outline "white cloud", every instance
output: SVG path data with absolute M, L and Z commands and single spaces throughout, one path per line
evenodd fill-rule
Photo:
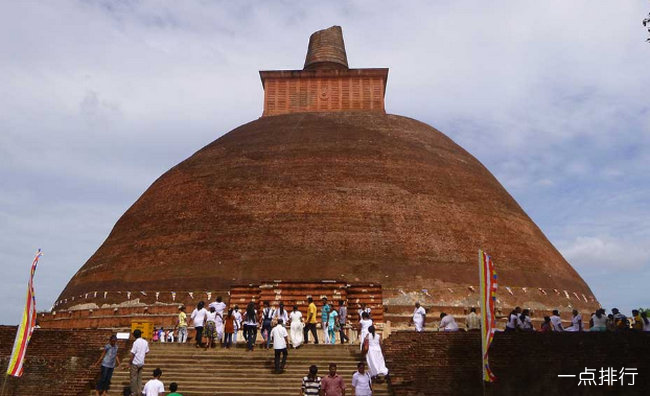
M 624 271 L 628 272 L 640 269 L 644 267 L 650 263 L 650 247 L 646 245 L 640 245 L 623 239 L 608 237 L 591 237 L 579 236 L 565 246 L 561 247 L 561 251 L 567 260 L 576 267 L 584 271 L 593 273 L 605 270 L 610 271 Z

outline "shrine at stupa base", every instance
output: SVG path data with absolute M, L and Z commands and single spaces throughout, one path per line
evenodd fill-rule
M 372 311 L 373 320 L 378 323 L 384 323 L 384 309 L 381 286 L 377 284 L 350 284 L 334 281 L 308 282 L 294 282 L 269 281 L 258 284 L 233 285 L 229 291 L 201 292 L 164 292 L 144 293 L 140 292 L 129 295 L 130 300 L 118 302 L 120 297 L 124 297 L 122 293 L 115 293 L 112 299 L 107 292 L 107 302 L 99 306 L 95 303 L 81 303 L 66 310 L 39 313 L 39 326 L 46 328 L 127 328 L 135 321 L 151 321 L 156 326 L 172 327 L 175 325 L 179 306 L 185 306 L 189 313 L 200 300 L 207 304 L 220 296 L 230 309 L 237 305 L 242 312 L 251 300 L 258 305 L 267 300 L 276 309 L 281 301 L 289 313 L 295 304 L 301 312 L 306 312 L 308 303 L 307 298 L 312 297 L 319 309 L 323 305 L 322 298 L 326 297 L 334 307 L 338 307 L 339 301 L 344 301 L 353 316 L 364 305 Z

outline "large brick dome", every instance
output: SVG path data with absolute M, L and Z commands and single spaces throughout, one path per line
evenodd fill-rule
M 290 114 L 259 118 L 226 134 L 161 176 L 119 220 L 105 242 L 72 279 L 59 299 L 99 290 L 171 290 L 186 287 L 227 290 L 232 283 L 255 282 L 263 279 L 368 281 L 381 283 L 388 297 L 423 289 L 434 296 L 477 285 L 477 248 L 483 248 L 492 254 L 497 264 L 501 284 L 529 288 L 529 300 L 545 305 L 548 298 L 536 288 L 566 290 L 592 296 L 591 290 L 514 200 L 481 163 L 446 136 L 422 122 L 395 115 L 341 112 Z
M 234 285 L 263 283 L 270 280 L 310 282 L 337 281 L 339 289 L 349 283 L 381 285 L 384 305 L 405 306 L 417 300 L 442 306 L 464 306 L 477 304 L 478 264 L 477 252 L 480 247 L 493 255 L 502 288 L 496 306 L 520 305 L 542 310 L 558 307 L 594 308 L 598 304 L 587 285 L 487 169 L 480 162 L 439 131 L 416 120 L 384 113 L 384 98 L 388 69 L 348 69 L 341 28 L 334 27 L 313 34 L 303 70 L 260 72 L 265 94 L 263 116 L 222 136 L 161 176 L 119 220 L 105 242 L 74 276 L 55 304 L 56 309 L 130 301 L 132 292 L 150 303 L 159 302 L 160 292 L 177 303 L 175 289 L 195 299 L 191 291 L 225 293 Z M 293 294 L 304 299 L 305 292 L 299 290 Z

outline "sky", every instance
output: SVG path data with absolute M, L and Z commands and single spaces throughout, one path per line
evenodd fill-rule
M 334 25 L 342 25 L 350 67 L 390 67 L 386 96 L 386 111 L 420 120 L 438 128 L 480 160 L 498 179 L 586 281 L 604 308 L 618 307 L 628 313 L 633 308 L 650 306 L 650 121 L 650 44 L 641 22 L 650 12 L 649 0 L 450 1 L 272 1 L 34 1 L 0 1 L 0 269 L 6 278 L 0 291 L 1 324 L 16 324 L 21 318 L 30 264 L 37 247 L 44 251 L 35 279 L 38 310 L 48 310 L 67 282 L 103 242 L 118 219 L 161 174 L 228 131 L 261 115 L 263 93 L 258 70 L 302 69 L 310 33 Z

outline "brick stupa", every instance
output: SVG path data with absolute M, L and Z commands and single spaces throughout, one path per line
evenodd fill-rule
M 337 26 L 312 34 L 303 70 L 260 71 L 264 92 L 263 116 L 220 137 L 159 177 L 119 220 L 106 240 L 73 277 L 55 303 L 56 314 L 41 317 L 53 327 L 85 327 L 119 325 L 134 314 L 165 312 L 171 316 L 179 302 L 191 304 L 221 295 L 241 304 L 258 287 L 276 300 L 302 304 L 307 295 L 349 299 L 352 306 L 365 298 L 391 313 L 407 315 L 414 301 L 447 309 L 478 305 L 477 249 L 482 248 L 493 256 L 499 276 L 498 306 L 504 309 L 517 305 L 541 311 L 557 308 L 590 311 L 599 305 L 588 286 L 490 172 L 479 161 L 441 132 L 419 121 L 385 112 L 384 100 L 388 68 L 349 69 L 341 29 Z M 111 311 L 125 320 L 110 321 Z

